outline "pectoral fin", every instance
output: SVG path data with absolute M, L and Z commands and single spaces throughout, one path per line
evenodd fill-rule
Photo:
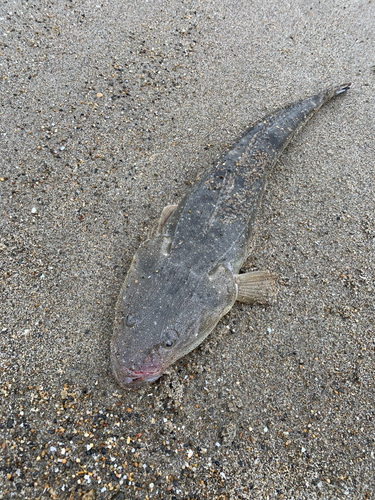
M 263 304 L 268 302 L 276 292 L 275 281 L 275 275 L 267 271 L 256 271 L 247 273 L 234 275 L 234 280 L 238 287 L 237 299 L 239 302 L 250 303 L 259 303 Z
M 175 210 L 177 207 L 177 205 L 168 205 L 163 209 L 159 222 L 157 232 L 157 234 L 160 234 L 162 229 L 169 218 Z

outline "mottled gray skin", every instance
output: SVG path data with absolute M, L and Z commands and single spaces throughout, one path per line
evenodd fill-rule
M 282 151 L 298 131 L 321 106 L 333 97 L 346 91 L 350 85 L 344 85 L 295 103 L 264 119 L 246 133 L 242 139 L 223 157 L 221 161 L 202 176 L 183 199 L 155 237 L 146 241 L 136 253 L 121 291 L 117 305 L 111 347 L 111 362 L 116 381 L 125 388 L 134 388 L 157 379 L 166 368 L 200 344 L 214 328 L 218 322 L 231 308 L 236 300 L 238 290 L 233 278 L 247 258 L 247 250 L 257 209 L 266 185 L 267 178 Z

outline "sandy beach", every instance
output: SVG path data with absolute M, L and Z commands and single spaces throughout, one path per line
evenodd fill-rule
M 0 432 L 0 499 L 161 499 L 165 500 L 220 499 L 375 499 L 375 387 L 374 295 L 375 291 L 375 3 L 367 0 L 312 2 L 233 1 L 83 0 L 35 1 L 4 1 L 0 7 Z M 109 366 L 109 350 L 116 300 L 135 251 L 155 226 L 165 205 L 179 202 L 200 174 L 210 167 L 251 125 L 281 107 L 326 88 L 351 81 L 351 91 L 322 108 L 284 152 L 270 178 L 256 224 L 251 253 L 243 271 L 267 269 L 276 274 L 278 294 L 268 306 L 236 304 L 203 344 L 174 365 L 157 382 L 136 391 L 122 390 L 115 382 Z

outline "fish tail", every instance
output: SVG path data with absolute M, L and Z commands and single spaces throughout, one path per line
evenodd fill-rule
M 339 95 L 346 92 L 351 87 L 351 83 L 346 83 L 334 89 L 334 91 L 335 95 Z
M 336 97 L 347 92 L 351 86 L 351 83 L 346 83 L 339 86 L 335 87 L 332 88 L 322 92 L 316 96 L 321 98 L 322 105 L 323 104 L 331 99 Z
M 347 92 L 350 87 L 351 83 L 346 83 L 336 87 L 323 91 L 318 94 L 306 98 L 290 105 L 269 117 L 263 122 L 266 135 L 265 136 L 275 153 L 279 156 L 283 150 L 290 142 L 293 138 L 307 122 L 322 106 L 333 98 Z

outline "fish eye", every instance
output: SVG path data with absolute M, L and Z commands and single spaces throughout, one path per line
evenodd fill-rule
M 169 340 L 165 342 L 165 346 L 169 348 L 173 346 L 174 343 L 173 340 Z

